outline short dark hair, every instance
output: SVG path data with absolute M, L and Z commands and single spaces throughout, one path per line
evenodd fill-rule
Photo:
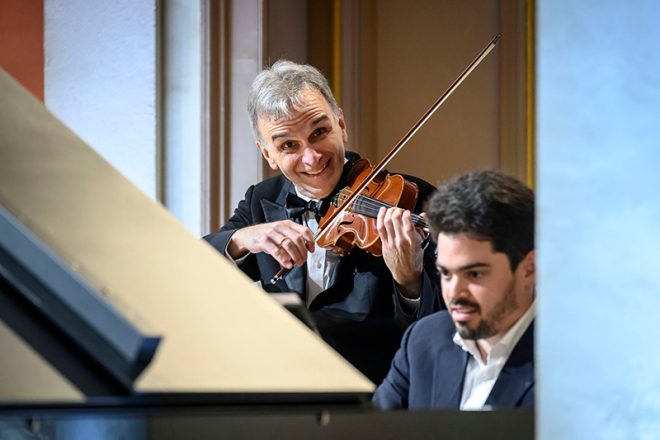
M 439 233 L 451 234 L 464 233 L 476 240 L 491 242 L 494 251 L 506 254 L 509 260 L 511 269 L 515 270 L 520 262 L 534 247 L 534 193 L 519 180 L 497 171 L 473 171 L 455 178 L 439 187 L 438 191 L 428 200 L 425 210 L 429 220 L 432 237 L 436 239 Z

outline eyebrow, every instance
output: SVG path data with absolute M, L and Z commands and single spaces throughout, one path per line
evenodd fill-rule
M 470 270 L 477 268 L 485 268 L 490 267 L 490 265 L 486 263 L 480 262 L 475 262 L 458 268 L 457 272 L 462 272 Z M 447 269 L 444 266 L 436 264 L 436 268 L 439 270 L 443 269 Z
M 286 137 L 290 135 L 290 132 L 288 131 L 284 132 L 282 132 L 276 133 L 272 135 L 272 141 L 274 141 L 279 138 Z
M 324 122 L 330 118 L 326 115 L 322 115 L 312 120 L 310 125 L 313 127 L 318 125 L 323 122 Z M 286 137 L 290 135 L 290 131 L 282 131 L 284 132 L 279 132 L 272 135 L 272 141 L 275 141 L 277 139 L 282 137 Z

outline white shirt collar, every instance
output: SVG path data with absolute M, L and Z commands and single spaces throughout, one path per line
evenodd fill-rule
M 295 191 L 297 196 L 306 201 L 307 202 L 311 200 L 313 200 L 317 202 L 319 201 L 318 199 L 314 199 L 307 196 L 303 194 L 294 186 Z

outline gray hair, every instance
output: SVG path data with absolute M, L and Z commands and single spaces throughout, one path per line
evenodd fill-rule
M 254 137 L 262 142 L 258 127 L 258 121 L 260 117 L 270 120 L 290 117 L 293 110 L 302 107 L 301 94 L 311 88 L 321 93 L 325 98 L 331 107 L 335 117 L 339 117 L 340 111 L 327 80 L 319 70 L 309 65 L 299 64 L 286 60 L 279 60 L 269 68 L 264 69 L 254 80 L 250 89 L 248 97 L 248 112 Z

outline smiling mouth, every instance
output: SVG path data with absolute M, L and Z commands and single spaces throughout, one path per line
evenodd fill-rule
M 326 161 L 326 164 L 320 170 L 316 171 L 307 171 L 303 173 L 307 175 L 310 176 L 315 176 L 319 175 L 324 172 L 327 168 L 328 167 L 328 163 Z

